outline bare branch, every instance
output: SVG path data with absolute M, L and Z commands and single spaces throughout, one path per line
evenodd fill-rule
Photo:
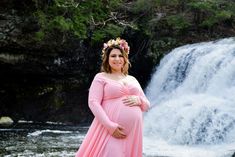
M 126 16 L 119 16 L 118 18 L 118 13 L 116 12 L 111 12 L 111 15 L 110 13 L 109 18 L 104 21 L 100 22 L 95 22 L 94 18 L 95 17 L 91 16 L 91 21 L 92 25 L 97 26 L 105 26 L 109 21 L 113 21 L 119 24 L 119 25 L 126 26 L 124 27 L 128 26 L 132 28 L 134 28 L 134 26 L 124 20 L 120 20 L 126 18 Z

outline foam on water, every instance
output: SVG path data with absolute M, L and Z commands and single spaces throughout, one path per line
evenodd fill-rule
M 39 130 L 28 134 L 27 136 L 38 136 L 44 133 L 48 133 L 61 134 L 68 134 L 73 132 L 71 131 L 66 131 L 56 130 L 52 130 L 46 129 L 48 130 Z

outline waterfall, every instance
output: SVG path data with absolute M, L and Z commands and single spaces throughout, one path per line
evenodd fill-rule
M 160 139 L 164 140 L 168 143 L 172 144 L 192 146 L 199 145 L 217 145 L 223 143 L 235 143 L 235 38 L 228 38 L 220 40 L 200 43 L 182 46 L 173 50 L 163 58 L 153 74 L 150 82 L 146 89 L 146 94 L 152 105 L 150 110 L 145 114 L 144 129 L 144 136 L 149 138 L 153 141 Z

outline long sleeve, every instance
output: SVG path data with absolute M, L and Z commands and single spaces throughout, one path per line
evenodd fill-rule
M 148 111 L 148 110 L 150 107 L 150 103 L 146 97 L 142 89 L 141 89 L 139 97 L 140 103 L 141 104 L 140 107 L 142 111 Z
M 97 120 L 108 130 L 110 134 L 112 134 L 118 126 L 118 124 L 111 121 L 103 109 L 101 105 L 103 97 L 104 87 L 105 82 L 97 75 L 96 75 L 91 85 L 89 90 L 89 94 L 88 101 L 89 107 Z
M 150 103 L 146 97 L 138 81 L 135 79 L 137 84 L 139 87 L 139 89 L 140 91 L 138 96 L 141 110 L 144 111 L 148 111 L 148 110 L 150 107 Z

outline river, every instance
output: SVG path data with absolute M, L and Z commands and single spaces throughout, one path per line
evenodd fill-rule
M 87 132 L 88 127 L 84 126 L 72 126 L 60 124 L 56 124 L 49 122 L 45 124 L 26 122 L 22 122 L 16 125 L 9 128 L 0 128 L 0 156 L 9 157 L 53 157 L 57 156 L 64 157 L 72 157 L 75 153 L 82 141 L 86 132 Z

